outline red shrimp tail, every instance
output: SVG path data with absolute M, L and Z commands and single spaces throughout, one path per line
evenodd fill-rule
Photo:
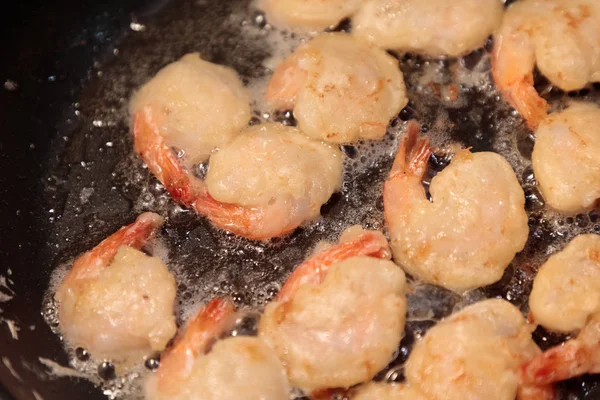
M 192 189 L 192 185 L 191 181 L 183 171 L 182 179 L 174 180 L 165 185 L 165 187 L 174 201 L 187 207 L 190 207 L 193 202 L 195 195 Z
M 195 354 L 199 354 L 207 352 L 212 342 L 226 329 L 228 324 L 232 321 L 232 317 L 234 314 L 234 305 L 230 300 L 221 298 L 216 298 L 212 300 L 200 311 L 196 315 L 188 324 L 184 336 L 184 341 L 186 345 L 191 347 Z
M 586 346 L 575 340 L 571 340 L 561 345 L 550 349 L 539 355 L 523 366 L 522 374 L 524 381 L 536 386 L 542 386 L 579 376 L 591 371 L 593 367 L 592 351 Z
M 206 190 L 201 195 L 197 196 L 192 206 L 196 212 L 209 218 L 214 224 L 223 229 L 230 231 L 237 230 L 245 232 L 250 230 L 252 225 L 253 220 L 256 221 L 261 218 L 257 213 L 253 213 L 250 208 L 243 207 L 217 201 Z
M 216 297 L 200 310 L 188 323 L 182 333 L 178 335 L 174 343 L 161 357 L 161 362 L 156 374 L 160 392 L 173 394 L 177 392 L 178 388 L 173 382 L 186 377 L 189 372 L 189 358 L 198 356 L 207 353 L 220 336 L 229 326 L 235 316 L 233 303 L 229 300 Z
M 519 42 L 512 32 L 506 44 L 504 34 L 496 35 L 494 48 L 492 54 L 492 76 L 496 85 L 508 103 L 525 119 L 530 130 L 534 131 L 542 120 L 546 118 L 549 105 L 537 92 L 534 87 L 533 69 L 535 64 L 533 50 L 529 47 L 523 48 L 515 54 L 515 41 Z M 522 65 L 526 65 L 531 68 L 518 68 Z
M 386 259 L 390 259 L 391 256 L 386 238 L 379 232 L 368 232 L 361 235 L 356 239 L 352 241 L 338 244 L 322 252 L 317 254 L 297 267 L 281 289 L 276 300 L 284 302 L 292 298 L 299 287 L 307 283 L 319 284 L 323 281 L 331 266 L 346 259 L 358 256 L 368 256 Z
M 134 139 L 134 148 L 156 178 L 163 184 L 174 200 L 186 206 L 190 206 L 194 199 L 194 192 L 191 179 L 172 150 L 166 143 L 160 132 L 156 122 L 152 107 L 146 106 L 143 111 L 135 114 L 133 127 Z
M 538 94 L 533 85 L 533 75 L 529 75 L 522 78 L 522 80 L 511 85 L 503 92 L 508 101 L 519 113 L 526 121 L 527 125 L 530 130 L 535 131 L 541 121 L 545 120 L 550 105 Z
M 148 212 L 140 215 L 135 222 L 127 226 L 122 227 L 116 232 L 104 240 L 93 249 L 83 254 L 73 263 L 73 267 L 69 273 L 71 279 L 73 278 L 80 279 L 96 275 L 100 269 L 109 265 L 121 246 L 126 246 L 140 249 L 147 243 L 164 221 L 162 217 L 157 214 Z
M 197 197 L 192 206 L 197 213 L 206 217 L 216 226 L 231 233 L 253 240 L 269 239 L 262 236 L 259 229 L 255 229 L 260 223 L 261 217 L 260 213 L 255 212 L 251 209 L 231 204 L 223 203 L 215 200 L 207 191 L 200 196 Z
M 428 138 L 420 136 L 420 125 L 415 121 L 411 120 L 408 124 L 407 131 L 402 140 L 390 173 L 390 178 L 392 179 L 397 176 L 405 174 L 421 178 L 425 172 L 428 161 L 432 153 L 432 150 Z
M 273 220 L 268 214 L 268 208 L 258 208 L 238 206 L 233 204 L 223 203 L 216 200 L 206 190 L 201 195 L 197 195 L 195 200 L 192 206 L 196 212 L 207 217 L 215 226 L 247 239 L 261 241 L 283 236 L 291 232 L 297 228 L 301 222 L 296 219 L 290 218 L 276 224 Z

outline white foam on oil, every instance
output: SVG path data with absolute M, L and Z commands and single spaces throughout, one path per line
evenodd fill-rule
M 40 364 L 44 366 L 46 378 L 56 379 L 67 378 L 81 378 L 88 379 L 96 385 L 102 388 L 103 393 L 109 399 L 119 399 L 125 397 L 132 400 L 140 400 L 144 397 L 142 388 L 141 386 L 145 377 L 149 372 L 142 366 L 132 366 L 125 370 L 120 371 L 117 365 L 117 375 L 114 379 L 106 381 L 101 379 L 98 375 L 98 367 L 102 362 L 91 357 L 87 360 L 83 361 L 77 358 L 71 349 L 67 348 L 70 356 L 69 366 L 63 366 L 50 359 L 38 357 Z

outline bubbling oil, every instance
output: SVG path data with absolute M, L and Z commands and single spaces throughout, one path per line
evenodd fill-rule
M 440 319 L 472 303 L 491 297 L 504 298 L 527 312 L 527 300 L 537 268 L 576 235 L 600 231 L 600 212 L 564 217 L 547 209 L 537 189 L 531 166 L 532 137 L 518 115 L 501 98 L 490 79 L 489 45 L 460 59 L 429 60 L 419 56 L 397 55 L 408 89 L 409 104 L 391 123 L 383 140 L 341 146 L 345 156 L 343 187 L 322 208 L 322 218 L 308 222 L 289 236 L 265 242 L 251 242 L 215 228 L 203 218 L 175 203 L 132 151 L 132 138 L 129 129 L 128 102 L 134 92 L 164 66 L 190 51 L 199 51 L 204 59 L 235 68 L 255 98 L 252 125 L 273 121 L 295 126 L 291 111 L 273 112 L 261 100 L 274 66 L 310 37 L 272 29 L 261 13 L 242 3 L 184 1 L 144 24 L 145 29 L 131 29 L 108 55 L 94 64 L 90 79 L 69 111 L 77 127 L 62 145 L 65 162 L 52 165 L 48 174 L 48 186 L 56 193 L 48 202 L 55 230 L 53 244 L 58 253 L 42 312 L 51 329 L 61 335 L 54 294 L 74 258 L 144 211 L 155 211 L 167 219 L 158 239 L 146 250 L 166 262 L 178 283 L 176 314 L 180 327 L 210 299 L 219 296 L 230 297 L 246 314 L 227 335 L 255 335 L 262 307 L 274 298 L 289 273 L 322 241 L 335 242 L 346 227 L 358 224 L 368 229 L 385 230 L 382 188 L 408 120 L 416 119 L 436 148 L 424 185 L 448 164 L 456 147 L 469 147 L 474 151 L 495 151 L 508 159 L 526 193 L 530 232 L 526 248 L 517 255 L 500 282 L 460 295 L 409 279 L 407 330 L 395 360 L 376 379 L 402 381 L 404 364 L 415 341 Z M 125 369 L 65 343 L 70 367 L 84 375 L 112 399 L 141 399 L 143 381 L 160 363 L 158 354 Z M 565 339 L 538 329 L 535 338 L 543 348 Z M 549 90 L 549 100 L 559 109 L 571 95 Z M 596 102 L 600 97 L 595 88 L 577 96 Z M 196 174 L 205 174 L 210 165 L 206 163 L 196 168 Z M 295 390 L 291 398 L 302 398 L 302 393 Z M 346 22 L 339 29 L 351 29 Z

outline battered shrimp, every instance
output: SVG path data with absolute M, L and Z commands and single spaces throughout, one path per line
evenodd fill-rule
M 554 85 L 565 91 L 581 89 L 590 82 L 600 81 L 600 4 L 595 0 L 522 0 L 512 4 L 506 12 L 501 26 L 494 36 L 495 45 L 492 62 L 492 72 L 496 84 L 506 99 L 525 119 L 531 129 L 535 129 L 539 123 L 546 117 L 547 103 L 536 91 L 533 85 L 533 71 L 536 64 L 541 73 Z
M 558 211 L 574 214 L 586 211 L 597 206 L 600 198 L 600 133 L 597 128 L 600 123 L 600 108 L 592 103 L 574 103 L 564 111 L 549 115 L 539 126 L 536 132 L 536 140 L 532 156 L 533 167 L 538 186 L 547 204 Z
M 486 40 L 500 24 L 503 12 L 503 0 L 462 0 L 450 2 L 446 0 L 371 0 L 366 2 L 352 20 L 354 34 L 367 39 L 385 48 L 405 52 L 418 52 L 433 56 L 460 56 L 483 46 Z
M 287 29 L 285 28 L 298 29 L 306 31 L 319 31 L 338 24 L 343 19 L 352 15 L 360 6 L 362 2 L 361 0 L 258 0 L 258 8 L 265 11 L 268 22 L 280 28 Z
M 390 399 L 441 400 L 467 399 L 476 400 L 512 400 L 516 397 L 520 400 L 550 400 L 554 398 L 554 391 L 550 386 L 534 387 L 526 384 L 520 374 L 521 366 L 541 352 L 530 336 L 534 327 L 527 324 L 519 310 L 508 302 L 498 299 L 490 299 L 472 305 L 442 321 L 428 331 L 424 338 L 417 342 L 405 366 L 406 383 L 398 386 L 371 384 L 361 390 L 353 400 Z
M 287 225 L 299 225 L 302 221 L 315 218 L 320 214 L 320 208 L 341 185 L 343 168 L 343 160 L 341 152 L 336 148 L 307 138 L 296 129 L 278 124 L 270 124 L 249 128 L 231 143 L 211 157 L 209 171 L 206 178 L 206 183 L 209 193 L 219 202 L 237 204 L 244 207 L 267 207 L 280 209 L 280 215 L 276 215 L 280 221 L 290 220 Z
M 422 180 L 431 152 L 427 139 L 418 137 L 419 126 L 411 121 L 406 135 L 403 139 L 389 177 L 384 186 L 384 206 L 394 259 L 407 272 L 425 282 L 437 285 L 459 292 L 493 283 L 501 278 L 505 269 L 518 251 L 522 250 L 528 237 L 528 219 L 524 209 L 524 194 L 509 163 L 499 155 L 491 152 L 472 153 L 464 149 L 455 155 L 450 165 L 432 179 L 430 187 L 431 201 L 427 199 Z
M 390 255 L 385 237 L 379 232 L 355 231 L 342 237 L 340 243 L 315 255 L 297 267 L 281 290 L 276 301 L 267 306 L 259 327 L 260 334 L 274 348 L 285 367 L 291 385 L 309 391 L 340 387 L 345 388 L 369 380 L 391 361 L 403 335 L 406 309 L 405 290 L 405 277 L 401 269 L 388 260 Z
M 232 325 L 234 315 L 232 302 L 221 299 L 214 299 L 189 322 L 183 334 L 179 336 L 175 343 L 161 358 L 159 369 L 146 381 L 145 390 L 146 400 L 235 400 L 239 399 L 260 400 L 288 400 L 290 391 L 284 371 L 276 355 L 260 338 L 240 336 L 217 340 L 226 328 Z
M 534 321 L 551 330 L 565 333 L 580 332 L 576 339 L 571 339 L 564 344 L 549 350 L 532 361 L 525 369 L 525 374 L 531 383 L 544 384 L 566 379 L 586 373 L 600 373 L 600 236 L 589 234 L 578 236 L 569 243 L 565 249 L 551 256 L 540 269 L 535 279 L 529 302 L 531 313 Z
M 132 115 L 142 114 L 145 107 L 152 107 L 155 113 L 153 122 L 163 138 L 167 146 L 175 148 L 184 154 L 183 160 L 188 168 L 206 160 L 214 148 L 224 146 L 247 125 L 251 115 L 250 103 L 251 97 L 236 74 L 232 69 L 202 60 L 196 52 L 184 56 L 178 61 L 168 65 L 140 89 L 131 101 L 130 110 Z
M 283 235 L 292 231 L 305 221 L 319 216 L 320 208 L 341 185 L 343 161 L 340 150 L 328 145 L 308 139 L 296 129 L 278 124 L 269 124 L 250 127 L 211 157 L 206 183 L 188 172 L 166 144 L 156 122 L 156 110 L 147 106 L 142 113 L 136 114 L 134 124 L 134 138 L 136 150 L 154 174 L 163 184 L 175 200 L 207 217 L 217 226 L 250 239 L 261 240 Z
M 342 33 L 321 34 L 321 35 L 300 47 L 276 69 L 267 89 L 267 101 L 276 109 L 292 109 L 300 129 L 310 137 L 336 143 L 347 143 L 362 139 L 379 139 L 383 137 L 390 119 L 396 116 L 407 103 L 403 76 L 398 65 L 398 61 L 382 50 L 364 41 Z
M 551 256 L 540 268 L 535 278 L 533 287 L 529 300 L 530 309 L 535 322 L 551 330 L 566 333 L 578 331 L 584 328 L 590 316 L 600 309 L 600 236 L 591 234 L 577 236 L 561 251 Z
M 97 358 L 124 362 L 143 357 L 163 349 L 177 330 L 173 311 L 176 289 L 175 280 L 165 264 L 157 258 L 145 255 L 140 250 L 163 223 L 162 217 L 152 213 L 143 213 L 131 225 L 124 227 L 78 258 L 64 279 L 56 294 L 59 307 L 60 328 L 67 342 L 84 348 Z

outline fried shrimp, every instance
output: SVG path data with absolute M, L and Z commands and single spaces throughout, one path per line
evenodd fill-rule
M 287 226 L 298 226 L 305 220 L 313 219 L 320 215 L 320 208 L 342 184 L 343 161 L 341 152 L 335 147 L 307 138 L 296 129 L 278 124 L 268 124 L 249 128 L 232 142 L 211 157 L 210 168 L 205 181 L 208 191 L 214 199 L 222 203 L 236 204 L 242 207 L 267 207 L 278 210 L 278 214 L 272 214 L 279 221 L 265 221 L 276 226 L 287 220 Z
M 283 29 L 290 29 L 308 31 L 320 31 L 332 26 L 336 25 L 343 19 L 352 15 L 362 4 L 362 0 L 258 0 L 258 8 L 265 12 L 269 23 Z
M 352 400 L 390 400 L 394 399 L 437 400 L 471 399 L 477 400 L 553 400 L 554 392 L 551 386 L 532 386 L 525 382 L 520 373 L 522 365 L 541 353 L 531 336 L 533 327 L 529 326 L 518 309 L 506 301 L 498 299 L 490 299 L 469 306 L 445 319 L 429 330 L 423 339 L 417 342 L 405 366 L 406 383 L 399 385 L 370 384 L 360 390 Z
M 283 400 L 289 399 L 289 389 L 286 377 L 282 367 L 274 352 L 260 338 L 239 336 L 217 340 L 227 327 L 232 325 L 235 314 L 231 302 L 223 299 L 214 299 L 193 318 L 187 325 L 184 332 L 176 340 L 173 346 L 162 356 L 159 368 L 145 383 L 146 400 L 234 400 L 238 399 Z
M 591 315 L 600 310 L 600 236 L 594 234 L 578 235 L 561 251 L 553 255 L 541 266 L 535 279 L 529 301 L 530 309 L 535 322 L 551 330 L 566 333 L 582 330 Z
M 489 152 L 473 153 L 465 149 L 455 155 L 450 165 L 432 179 L 430 187 L 431 201 L 427 199 L 422 180 L 431 152 L 428 140 L 419 136 L 419 126 L 411 121 L 406 135 L 403 139 L 389 177 L 384 186 L 384 207 L 394 259 L 405 271 L 425 282 L 437 285 L 459 292 L 493 283 L 500 279 L 517 252 L 523 249 L 528 236 L 528 219 L 524 209 L 524 193 L 509 163 L 498 154 Z
M 494 36 L 495 44 L 492 61 L 492 71 L 495 82 L 507 101 L 522 115 L 532 130 L 546 117 L 548 104 L 536 91 L 533 85 L 533 72 L 536 65 L 543 75 L 554 85 L 565 91 L 581 89 L 589 83 L 600 81 L 600 4 L 594 0 L 522 0 L 511 5 L 506 12 L 500 27 Z
M 547 351 L 530 362 L 525 369 L 525 375 L 531 383 L 541 385 L 571 378 L 586 373 L 600 373 L 600 236 L 591 234 L 577 236 L 561 251 L 551 256 L 538 271 L 529 302 L 532 317 L 534 321 L 550 330 L 566 333 L 579 333 L 577 337 Z
M 213 155 L 205 182 L 197 178 L 187 170 L 166 143 L 162 131 L 155 121 L 161 119 L 160 111 L 148 106 L 140 113 L 136 114 L 133 128 L 135 148 L 150 170 L 161 182 L 175 200 L 205 216 L 220 228 L 250 239 L 261 240 L 284 235 L 292 231 L 304 222 L 319 216 L 320 208 L 341 185 L 342 175 L 342 156 L 340 150 L 321 142 L 312 141 L 301 134 L 297 129 L 273 123 L 247 128 L 230 143 Z
M 176 331 L 175 319 L 173 312 L 176 289 L 175 279 L 161 260 L 144 254 L 140 250 L 163 223 L 162 217 L 152 213 L 146 213 L 139 216 L 135 222 L 121 229 L 103 241 L 97 246 L 76 259 L 56 293 L 59 309 L 60 328 L 67 341 L 74 346 L 81 346 L 96 357 L 120 361 L 132 361 L 162 350 Z
M 275 109 L 292 109 L 301 131 L 313 138 L 336 143 L 347 143 L 362 139 L 381 139 L 385 134 L 389 121 L 398 114 L 408 102 L 402 73 L 399 68 L 398 61 L 382 50 L 364 41 L 342 33 L 320 34 L 311 41 L 302 45 L 289 57 L 278 66 L 267 88 L 267 100 Z
M 350 233 L 343 235 L 339 243 L 326 250 L 319 252 L 297 267 L 279 293 L 277 300 L 267 306 L 259 327 L 260 335 L 274 348 L 285 367 L 290 383 L 294 386 L 310 391 L 341 387 L 346 388 L 359 383 L 368 381 L 391 361 L 403 335 L 406 309 L 405 290 L 405 276 L 401 269 L 388 260 L 390 255 L 386 239 L 381 233 L 353 229 Z
M 143 115 L 145 107 L 151 107 L 154 112 L 153 123 L 168 147 L 175 148 L 184 154 L 182 160 L 188 168 L 207 160 L 212 150 L 229 142 L 247 125 L 251 115 L 250 96 L 235 72 L 230 68 L 208 62 L 201 59 L 199 54 L 193 53 L 184 56 L 179 60 L 166 66 L 137 92 L 130 103 L 130 111 L 133 116 Z
M 584 212 L 596 206 L 600 197 L 600 133 L 597 128 L 600 121 L 600 109 L 595 103 L 574 103 L 564 111 L 551 114 L 540 124 L 536 132 L 536 139 L 532 156 L 532 163 L 536 180 L 546 203 L 551 207 L 559 211 L 570 214 Z
M 432 56 L 460 56 L 481 47 L 501 22 L 503 11 L 502 0 L 461 0 L 449 2 L 445 0 L 422 1 L 416 0 L 371 0 L 365 2 L 353 19 L 353 34 L 373 42 L 382 47 L 397 51 L 422 53 Z

